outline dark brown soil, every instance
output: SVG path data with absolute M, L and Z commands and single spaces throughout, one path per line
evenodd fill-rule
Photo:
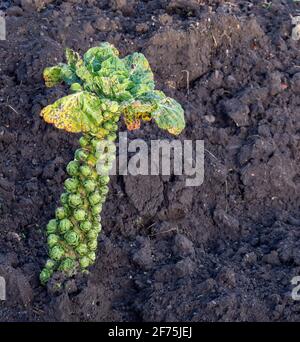
M 0 273 L 7 281 L 8 299 L 0 303 L 0 321 L 300 321 L 300 303 L 291 299 L 291 279 L 300 273 L 300 216 L 299 212 L 300 170 L 300 44 L 291 39 L 291 15 L 296 15 L 298 3 L 291 1 L 237 1 L 185 0 L 157 1 L 113 0 L 109 1 L 7 0 L 0 3 L 7 16 L 7 40 L 0 43 Z M 179 139 L 205 139 L 205 181 L 200 187 L 185 187 L 184 177 L 116 176 L 112 178 L 109 197 L 104 209 L 103 227 L 97 261 L 88 276 L 79 276 L 67 283 L 66 289 L 44 288 L 39 284 L 38 275 L 46 257 L 44 226 L 53 215 L 66 176 L 65 167 L 77 147 L 78 136 L 65 133 L 45 124 L 39 116 L 40 108 L 66 93 L 64 88 L 46 89 L 41 76 L 43 68 L 63 60 L 64 48 L 69 47 L 82 52 L 102 41 L 108 41 L 116 45 L 123 55 L 137 51 L 144 52 L 154 70 L 158 88 L 181 102 L 186 112 L 187 127 Z M 149 123 L 131 134 L 130 138 L 141 137 L 147 140 L 168 136 Z

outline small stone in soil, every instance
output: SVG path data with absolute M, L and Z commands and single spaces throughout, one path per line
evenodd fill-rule
M 176 263 L 175 268 L 175 273 L 179 278 L 187 276 L 190 276 L 193 272 L 195 268 L 195 264 L 194 263 L 189 257 L 186 258 Z
M 181 234 L 177 234 L 174 239 L 174 242 L 173 251 L 175 255 L 177 254 L 182 257 L 183 257 L 196 254 L 194 249 L 193 244 L 188 238 Z
M 238 127 L 248 126 L 249 124 L 249 113 L 250 111 L 248 106 L 237 99 L 229 99 L 231 100 L 227 100 L 224 104 L 224 109 L 227 116 L 231 118 L 235 123 Z

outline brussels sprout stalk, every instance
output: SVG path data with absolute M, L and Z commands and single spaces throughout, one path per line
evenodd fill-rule
M 115 142 L 117 134 L 118 122 L 122 114 L 126 125 L 129 130 L 140 128 L 140 121 L 148 121 L 153 119 L 159 127 L 173 134 L 179 134 L 183 129 L 185 125 L 183 110 L 180 105 L 174 100 L 165 96 L 162 92 L 154 90 L 153 74 L 145 57 L 139 53 L 134 53 L 122 59 L 118 57 L 118 52 L 110 43 L 104 43 L 97 47 L 92 48 L 85 53 L 83 59 L 74 51 L 67 49 L 66 54 L 67 64 L 62 64 L 44 69 L 44 75 L 46 86 L 53 86 L 63 82 L 70 85 L 71 95 L 66 96 L 49 105 L 42 110 L 41 115 L 47 123 L 52 123 L 55 127 L 71 132 L 80 132 L 84 135 L 79 139 L 80 148 L 76 150 L 74 160 L 67 165 L 67 172 L 69 176 L 64 183 L 64 192 L 60 198 L 60 205 L 55 212 L 55 218 L 51 219 L 46 228 L 49 258 L 40 274 L 41 283 L 45 284 L 57 270 L 70 276 L 86 269 L 95 262 L 98 236 L 101 231 L 101 216 L 102 207 L 108 193 L 109 171 L 115 156 Z

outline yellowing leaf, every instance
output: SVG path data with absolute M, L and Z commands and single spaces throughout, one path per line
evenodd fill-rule
M 162 99 L 157 103 L 157 109 L 152 113 L 152 117 L 160 128 L 166 130 L 170 133 L 176 135 L 180 134 L 185 127 L 184 111 L 180 104 L 176 100 L 166 97 Z
M 47 123 L 52 123 L 57 128 L 66 130 L 66 131 L 75 133 L 82 132 L 96 132 L 102 120 L 101 104 L 101 100 L 93 94 L 84 91 L 69 95 L 64 97 L 49 105 L 42 110 L 40 115 L 42 116 Z
M 43 74 L 44 79 L 47 87 L 52 87 L 62 82 L 62 75 L 61 68 L 58 64 L 57 66 L 49 67 L 45 68 Z
M 45 68 L 43 74 L 44 79 L 47 87 L 52 87 L 59 84 L 64 81 L 66 84 L 70 85 L 75 82 L 78 82 L 78 78 L 75 73 L 70 66 L 67 65 L 63 63 L 61 63 L 55 66 Z
M 64 82 L 69 85 L 73 94 L 65 97 L 44 109 L 41 114 L 46 122 L 53 123 L 56 127 L 71 132 L 90 132 L 104 138 L 105 133 L 101 131 L 102 114 L 100 110 L 105 111 L 105 120 L 109 120 L 122 113 L 125 120 L 129 125 L 129 129 L 137 127 L 140 120 L 147 121 L 153 119 L 160 128 L 177 135 L 185 128 L 184 110 L 179 103 L 168 97 L 161 91 L 155 90 L 154 78 L 149 63 L 144 55 L 140 53 L 134 53 L 123 58 L 119 58 L 119 52 L 114 46 L 108 43 L 103 43 L 99 46 L 89 49 L 82 59 L 78 53 L 70 49 L 66 49 L 66 56 L 67 64 L 60 63 L 59 65 L 45 69 L 44 75 L 47 86 L 51 86 Z

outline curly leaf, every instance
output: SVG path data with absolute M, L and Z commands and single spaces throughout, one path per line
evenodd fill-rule
M 76 62 L 75 69 L 76 75 L 84 82 L 89 85 L 92 85 L 93 83 L 93 77 L 92 75 L 84 64 L 82 60 L 81 59 Z
M 75 73 L 68 65 L 62 63 L 52 67 L 48 67 L 44 69 L 43 76 L 47 87 L 52 87 L 61 83 L 64 82 L 69 85 L 70 85 L 75 82 L 78 82 L 78 78 Z
M 66 57 L 69 68 L 75 73 L 80 80 L 84 82 L 88 85 L 90 85 L 93 83 L 93 79 L 92 75 L 88 69 L 85 65 L 79 54 L 72 50 L 67 48 L 66 51 Z
M 120 76 L 124 78 L 128 78 L 128 71 L 125 64 L 122 60 L 117 57 L 113 56 L 112 56 L 108 58 L 101 64 L 101 70 L 96 74 L 99 76 L 107 77 L 114 76 Z
M 97 103 L 96 99 L 102 103 L 106 100 L 117 102 L 119 109 L 123 112 L 126 122 L 130 123 L 142 120 L 154 119 L 159 127 L 168 131 L 173 134 L 178 134 L 185 128 L 184 113 L 182 107 L 174 100 L 165 96 L 163 92 L 154 90 L 153 74 L 147 60 L 142 53 L 134 53 L 122 59 L 118 57 L 119 51 L 108 43 L 104 43 L 99 46 L 89 49 L 81 60 L 79 54 L 69 49 L 66 50 L 66 58 L 68 63 L 45 69 L 44 74 L 47 86 L 52 86 L 64 81 L 71 86 L 71 91 L 75 97 L 66 97 L 43 110 L 45 120 L 54 123 L 57 127 L 76 132 L 94 129 L 97 124 L 99 107 L 95 106 L 95 110 L 89 107 L 91 103 Z M 90 97 L 86 101 L 87 93 Z M 94 118 L 94 110 L 96 114 Z
M 77 83 L 73 83 L 70 87 L 71 94 L 72 93 L 74 93 L 83 91 L 83 89 L 81 85 L 82 84 Z
M 157 105 L 158 102 L 166 98 L 166 95 L 161 91 L 157 90 L 153 90 L 145 93 L 137 97 L 138 100 L 145 103 L 150 103 L 154 105 Z
M 101 64 L 107 59 L 111 57 L 118 57 L 119 53 L 119 52 L 114 46 L 107 42 L 105 43 L 100 44 L 100 46 L 89 49 L 84 55 L 84 62 L 88 69 L 92 72 L 97 73 L 101 68 Z
M 138 100 L 134 101 L 132 101 L 124 102 L 122 108 L 125 116 L 128 112 L 128 115 L 137 117 L 140 116 L 145 113 L 149 113 L 149 114 L 153 111 L 154 107 L 152 103 L 148 102 L 142 102 Z
M 129 71 L 129 78 L 131 82 L 131 86 L 129 90 L 133 96 L 138 96 L 150 91 L 154 90 L 154 77 L 152 72 L 148 61 L 144 55 L 140 53 L 133 53 L 123 59 L 127 68 Z
M 157 103 L 157 109 L 152 113 L 152 117 L 160 128 L 166 130 L 171 134 L 178 135 L 185 128 L 184 111 L 180 104 L 176 100 L 166 97 L 162 99 Z
M 129 91 L 126 90 L 128 82 L 128 79 L 120 77 L 116 75 L 109 77 L 95 77 L 95 79 L 94 79 L 98 89 L 99 89 L 101 94 L 102 94 L 110 99 L 120 101 L 130 100 L 132 97 Z
M 77 62 L 81 60 L 80 55 L 76 52 L 71 49 L 67 48 L 65 53 L 67 62 L 69 66 L 73 69 L 75 69 L 76 65 Z
M 49 105 L 42 110 L 41 115 L 47 123 L 52 123 L 57 128 L 76 133 L 81 132 L 96 132 L 98 126 L 102 123 L 101 101 L 99 98 L 87 92 L 81 92 L 66 96 Z
M 45 68 L 43 74 L 44 79 L 47 87 L 52 87 L 61 83 L 62 81 L 62 75 L 61 68 L 58 64 L 57 66 L 49 67 Z

